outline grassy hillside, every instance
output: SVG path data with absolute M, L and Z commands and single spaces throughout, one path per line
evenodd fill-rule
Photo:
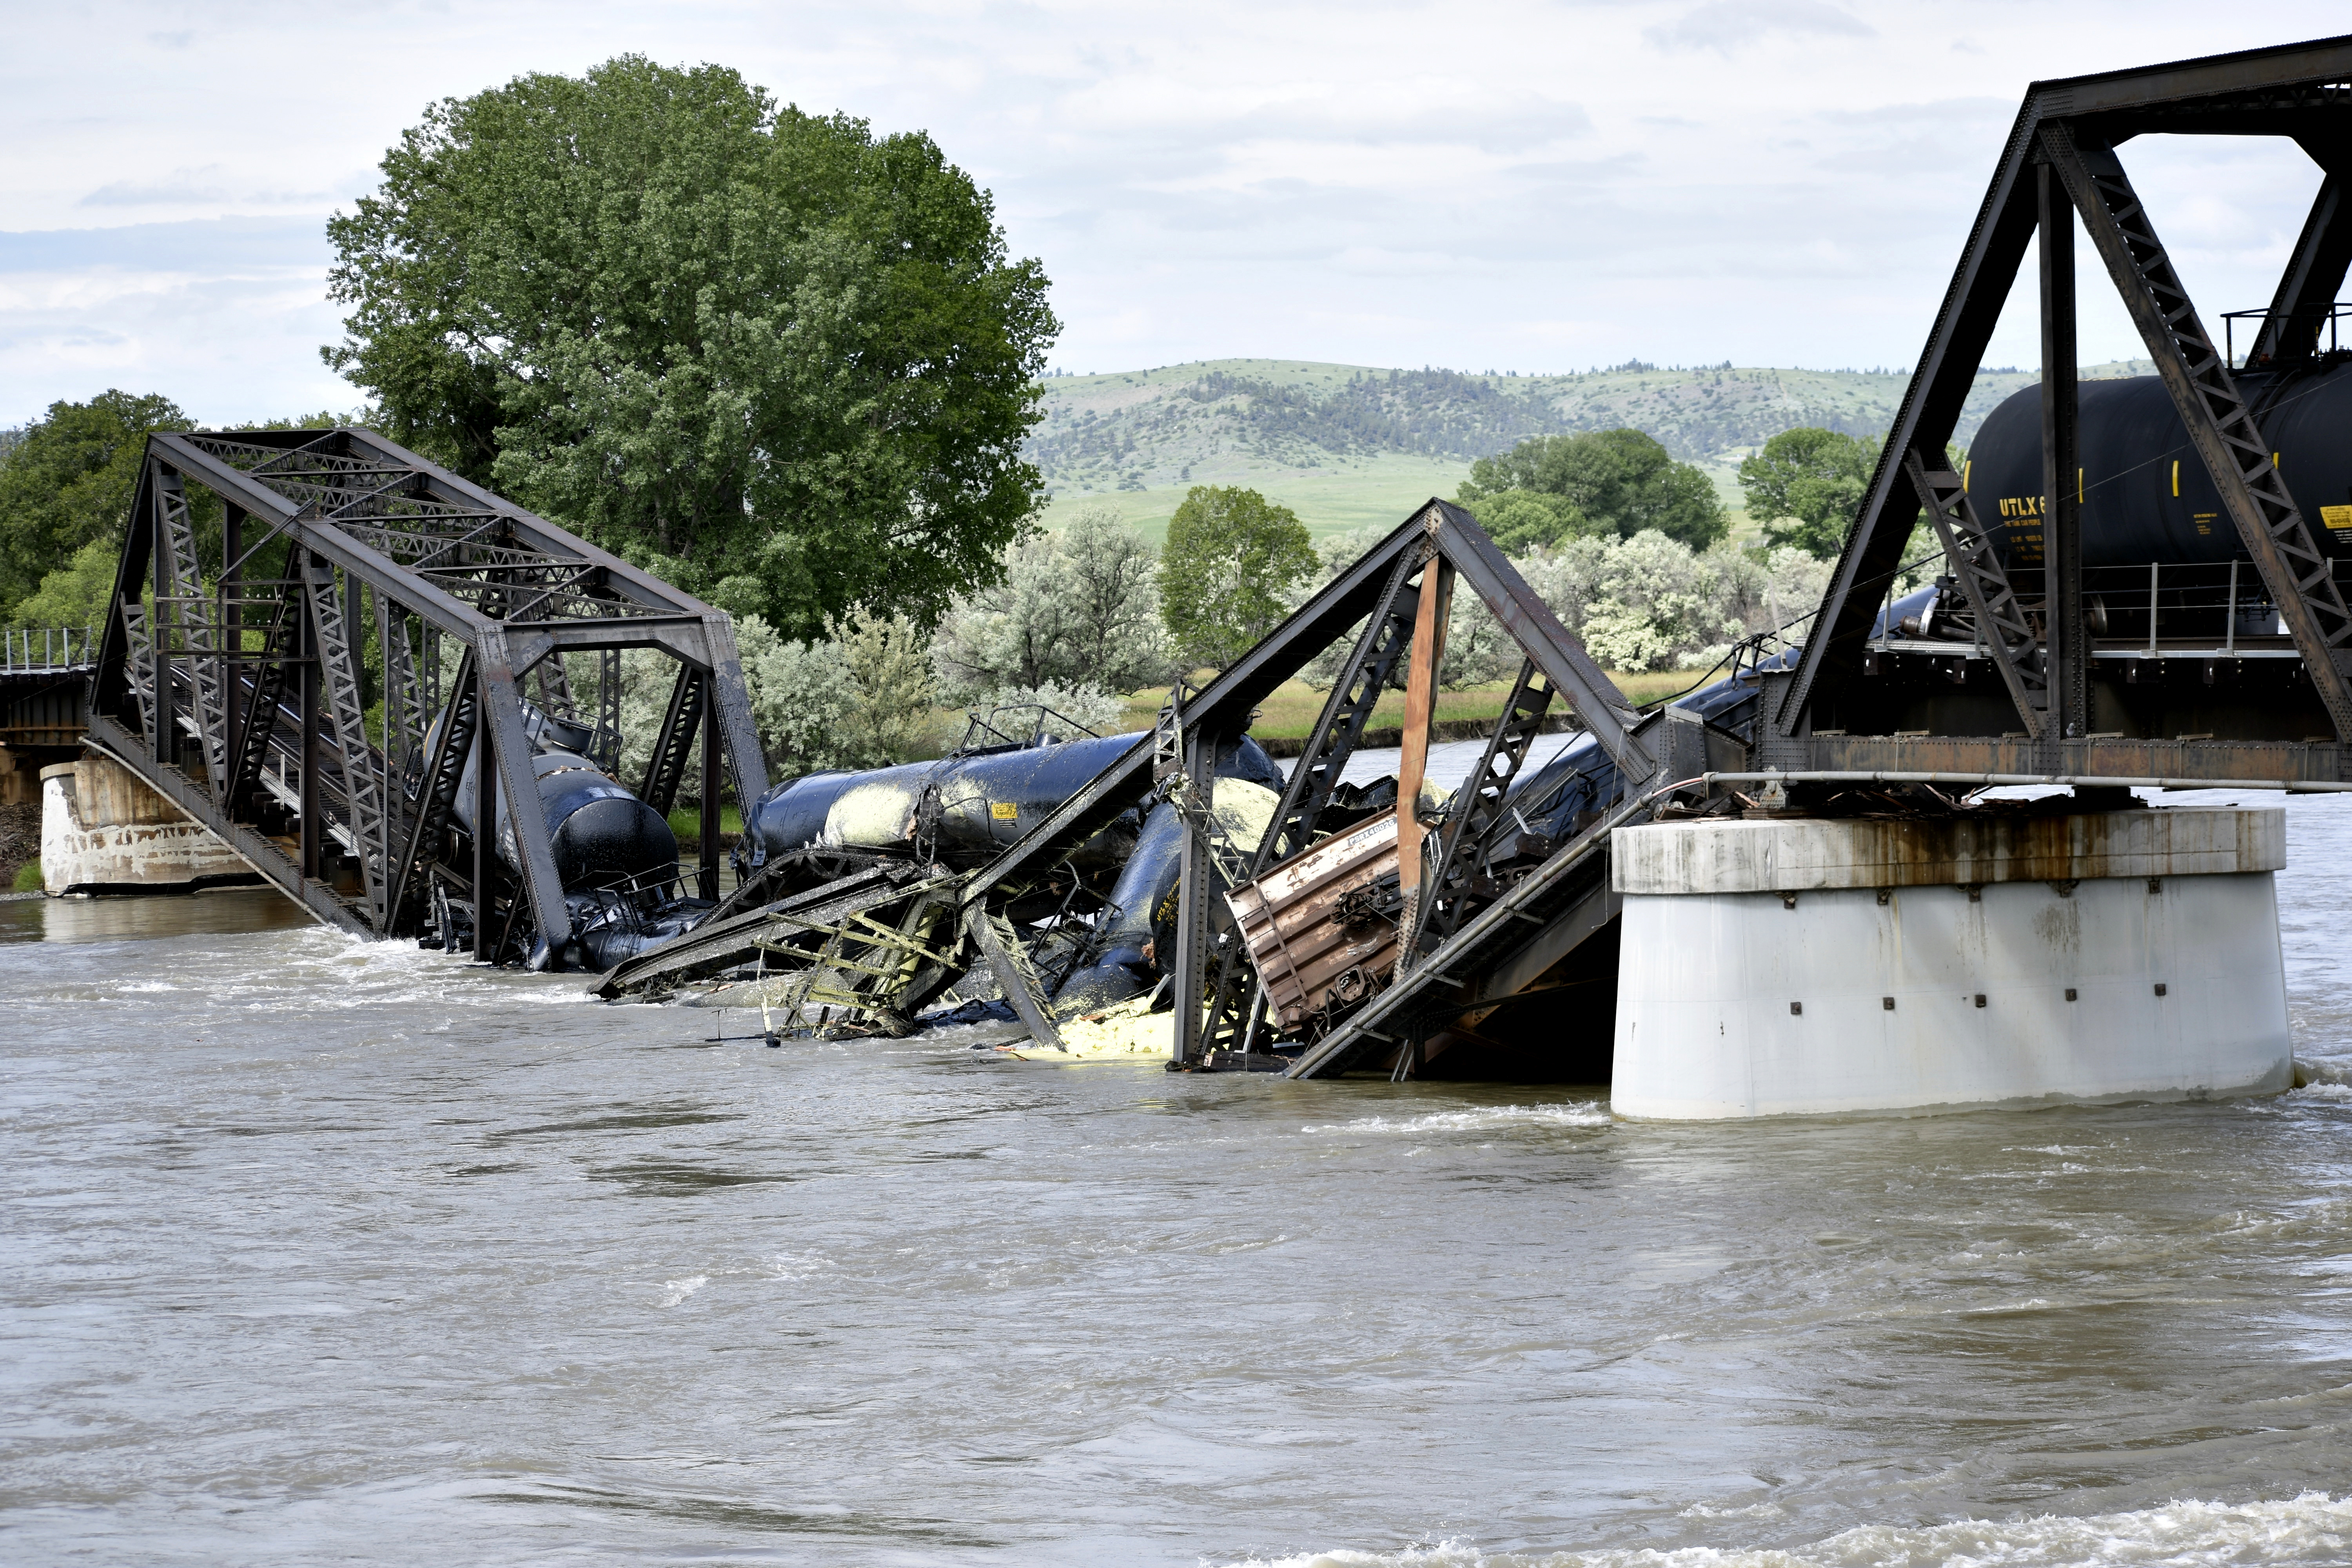
M 1505 450 L 1527 437 L 1629 426 L 1647 431 L 1678 458 L 1706 468 L 1730 507 L 1738 507 L 1737 464 L 1776 432 L 1804 425 L 1875 436 L 1891 425 L 1908 378 L 1903 372 L 1718 367 L 1664 369 L 1637 363 L 1587 374 L 1541 377 L 1240 359 L 1045 380 L 1045 416 L 1027 447 L 1053 491 L 1048 527 L 1083 503 L 1109 503 L 1134 522 L 1157 531 L 1192 484 L 1247 485 L 1294 509 L 1318 534 L 1398 520 L 1432 494 L 1451 497 L 1475 458 Z M 2037 373 L 2001 369 L 1979 373 L 1958 428 L 1963 445 L 1999 402 L 2038 381 Z M 2144 362 L 2086 368 L 2085 376 L 2153 374 Z

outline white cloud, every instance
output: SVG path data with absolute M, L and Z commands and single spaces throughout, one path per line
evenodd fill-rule
M 934 0 L 804 0 L 787 14 L 744 0 L 444 7 L 406 0 L 326 13 L 282 0 L 215 9 L 183 37 L 184 7 L 165 0 L 95 0 L 18 17 L 0 72 L 0 424 L 60 397 L 146 376 L 208 418 L 351 401 L 315 355 L 338 330 L 323 294 L 325 215 L 370 185 L 374 163 L 435 98 L 475 92 L 527 70 L 574 71 L 625 50 L 675 62 L 724 61 L 803 109 L 864 115 L 881 132 L 924 129 L 994 195 L 1013 250 L 1044 260 L 1066 330 L 1056 363 L 1097 371 L 1236 354 L 1540 370 L 1625 360 L 1832 364 L 1909 363 L 1926 335 L 2014 110 L 2030 80 L 2326 34 L 2341 26 L 2333 7 L 2300 2 L 2220 12 L 2198 0 L 2090 0 L 2063 8 L 1979 0 L 1434 5 L 1233 3 L 1121 8 L 1063 0 L 972 7 Z M 2294 149 L 2142 141 L 2124 150 L 2207 313 L 2263 302 L 2317 177 Z M 2085 358 L 2131 353 L 2130 325 L 2085 277 Z M 1995 363 L 2034 361 L 2030 318 L 2011 314 L 1994 347 Z M 42 62 L 104 56 L 106 73 L 66 75 Z M 63 280 L 113 278 L 79 295 Z
M 1809 0 L 1716 0 L 1690 10 L 1669 24 L 1643 28 L 1643 38 L 1664 50 L 1710 49 L 1728 57 L 1754 44 L 1775 38 L 1795 41 L 1841 37 L 1868 38 L 1877 37 L 1876 29 L 1839 8 Z
M 112 181 L 86 194 L 75 205 L 79 207 L 164 207 L 216 212 L 226 209 L 288 208 L 316 209 L 334 200 L 331 190 L 277 191 L 241 186 L 234 182 L 226 166 L 217 163 L 196 168 L 177 168 L 162 176 L 149 175 Z

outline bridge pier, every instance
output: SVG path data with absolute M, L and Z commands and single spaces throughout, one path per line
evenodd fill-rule
M 1918 819 L 1715 819 L 1620 828 L 1613 837 L 1612 879 L 1624 910 L 1612 1096 L 1615 1112 L 1634 1119 L 1717 1119 L 2078 1101 L 2215 1098 L 2284 1090 L 2293 1072 L 2273 874 L 2285 863 L 2283 811 L 2178 808 Z
M 228 846 L 114 760 L 92 752 L 75 763 L 52 765 L 40 770 L 43 809 L 40 859 L 45 890 L 51 894 L 186 892 L 210 887 L 258 883 L 261 877 Z

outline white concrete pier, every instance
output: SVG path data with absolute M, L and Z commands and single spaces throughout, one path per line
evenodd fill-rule
M 1819 819 L 1709 820 L 1620 829 L 1612 837 L 1612 875 L 1624 909 L 1612 1094 L 1613 1110 L 1629 1118 L 1711 1119 L 2092 1100 L 2221 1097 L 2286 1089 L 2293 1074 L 2273 873 L 2285 864 L 2283 811 L 2175 808 L 2076 815 L 1907 821 Z
M 123 766 L 102 755 L 86 754 L 76 763 L 42 769 L 43 812 L 40 861 L 45 889 L 51 894 L 173 892 L 260 879 L 252 868 L 218 837 L 185 816 Z

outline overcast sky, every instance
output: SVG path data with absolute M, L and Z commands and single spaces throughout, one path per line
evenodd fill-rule
M 0 425 L 110 386 L 166 393 L 205 421 L 353 407 L 361 396 L 318 361 L 340 324 L 323 292 L 323 217 L 373 185 L 382 152 L 430 100 L 635 51 L 669 63 L 724 62 L 803 110 L 855 113 L 884 132 L 922 128 L 993 194 L 1013 250 L 1043 258 L 1065 329 L 1053 363 L 1083 373 L 1234 355 L 1543 372 L 1641 359 L 1829 367 L 1908 364 L 1916 355 L 2017 103 L 2029 80 L 2323 36 L 2348 26 L 2342 5 L 1995 0 L 1899 5 L 1798 0 L 1586 5 L 978 4 L 420 4 L 15 3 L 0 89 Z M 2123 153 L 2206 313 L 2263 304 L 2318 177 L 2291 144 L 2147 139 Z M 2085 360 L 2136 353 L 2129 323 L 2086 279 Z M 1990 363 L 2034 363 L 2031 318 L 2012 309 Z

